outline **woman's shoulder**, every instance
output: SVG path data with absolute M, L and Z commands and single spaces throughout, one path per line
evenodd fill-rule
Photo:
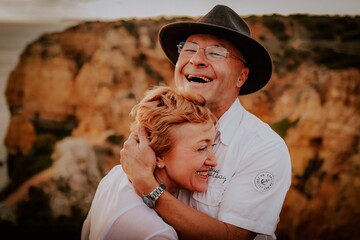
M 145 204 L 141 205 L 134 206 L 124 213 L 119 217 L 114 222 L 110 228 L 106 236 L 106 240 L 117 239 L 165 239 L 174 240 L 178 239 L 176 232 L 173 227 L 164 222 L 162 218 L 152 209 L 148 208 Z
M 101 181 L 102 182 L 112 181 L 112 180 L 116 179 L 118 182 L 121 179 L 125 178 L 126 176 L 125 172 L 123 170 L 121 165 L 119 164 L 117 165 L 116 165 L 105 175 Z

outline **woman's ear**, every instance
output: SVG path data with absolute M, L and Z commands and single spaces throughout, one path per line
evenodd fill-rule
M 156 157 L 156 164 L 158 168 L 163 168 L 165 165 L 164 157 Z

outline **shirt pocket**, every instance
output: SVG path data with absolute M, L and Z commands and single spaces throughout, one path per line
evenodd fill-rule
M 215 218 L 217 218 L 220 205 L 224 191 L 224 187 L 222 186 L 209 186 L 207 191 L 205 192 L 197 192 L 193 193 L 192 197 L 190 200 L 190 206 L 211 216 Z

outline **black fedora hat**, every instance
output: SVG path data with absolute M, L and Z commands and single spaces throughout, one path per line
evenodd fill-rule
M 245 21 L 235 12 L 229 7 L 221 5 L 216 5 L 211 11 L 197 21 L 195 22 L 177 22 L 166 25 L 159 30 L 159 38 L 161 46 L 167 56 L 173 64 L 176 64 L 179 54 L 176 46 L 179 42 L 184 41 L 191 35 L 196 34 L 208 34 L 220 37 L 230 42 L 237 48 L 238 48 L 244 57 L 247 66 L 250 70 L 249 75 L 247 80 L 240 90 L 239 95 L 244 95 L 252 93 L 264 87 L 270 79 L 272 71 L 272 64 L 271 59 L 266 49 L 258 42 L 251 37 L 250 30 Z

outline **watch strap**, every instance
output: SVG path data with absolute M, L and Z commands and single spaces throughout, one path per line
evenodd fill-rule
M 147 195 L 146 196 L 152 200 L 155 201 L 163 194 L 166 189 L 166 186 L 164 184 L 160 184 L 159 186 L 155 188 L 152 192 Z
M 154 208 L 155 207 L 155 203 L 158 198 L 165 192 L 166 188 L 167 187 L 163 184 L 158 185 L 153 191 L 146 195 L 143 195 L 143 200 L 146 205 L 150 208 Z

